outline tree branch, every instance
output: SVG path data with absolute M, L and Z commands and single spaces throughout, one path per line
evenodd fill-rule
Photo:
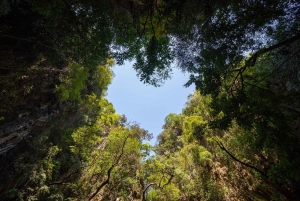
M 40 42 L 33 41 L 25 38 L 16 37 L 8 35 L 2 34 L 1 33 L 0 37 L 6 37 L 15 39 L 29 42 L 37 44 L 45 47 L 51 49 L 55 50 L 59 50 L 59 49 L 51 47 Z
M 232 95 L 233 85 L 237 86 L 235 84 L 239 76 L 240 78 L 241 76 L 242 87 L 243 89 L 243 80 L 244 82 L 242 75 L 244 71 L 245 71 L 247 67 L 251 67 L 255 65 L 256 62 L 258 57 L 259 57 L 263 54 L 270 52 L 276 49 L 292 43 L 300 39 L 300 34 L 298 34 L 294 36 L 269 47 L 263 48 L 259 50 L 255 53 L 248 59 L 245 61 L 245 65 L 243 67 L 236 69 L 232 70 L 232 72 L 238 71 L 233 81 L 233 83 L 231 87 L 230 87 Z M 280 66 L 275 69 L 272 73 L 263 78 L 264 79 L 269 76 L 280 68 L 286 61 L 284 61 Z M 291 59 L 294 55 L 298 53 L 298 51 L 290 57 Z M 260 79 L 259 83 L 261 81 Z
M 78 172 L 78 170 L 74 171 L 76 172 L 73 172 L 66 177 L 64 179 L 60 181 L 56 181 L 49 184 L 50 185 L 58 185 L 65 184 L 65 181 L 75 174 L 79 173 Z
M 170 184 L 172 179 L 173 179 L 174 175 L 172 174 L 171 174 L 169 179 L 167 180 L 169 181 L 159 188 L 163 189 L 165 186 Z
M 282 67 L 283 67 L 285 63 L 291 59 L 300 52 L 300 51 L 296 51 L 295 53 L 285 60 L 271 72 L 267 75 L 262 78 L 255 83 L 256 85 L 265 79 L 273 74 Z
M 269 47 L 265 48 L 259 50 L 250 57 L 246 62 L 246 63 L 241 69 L 244 69 L 249 66 L 254 66 L 258 57 L 261 55 L 274 50 L 281 47 L 292 43 L 300 39 L 300 34 L 298 34 L 294 36 Z M 243 71 L 245 70 L 241 70 Z
M 226 149 L 222 143 L 216 140 L 215 141 L 221 149 L 225 151 L 232 159 L 249 168 L 253 169 L 265 177 L 268 178 L 267 174 L 266 174 L 254 166 L 251 165 L 241 161 L 234 156 Z
M 146 194 L 145 196 L 147 189 L 148 191 L 148 188 L 154 185 L 158 185 L 155 183 L 151 183 L 146 186 L 147 187 L 143 190 L 142 197 L 143 195 L 142 200 L 142 201 L 146 201 Z
M 166 184 L 165 182 L 165 184 L 161 186 L 160 182 L 159 184 L 153 182 L 153 183 L 148 184 L 144 190 L 143 189 L 142 197 L 143 195 L 142 200 L 142 201 L 146 201 L 146 195 L 145 195 L 148 189 L 149 188 L 154 185 L 159 186 L 157 187 L 161 189 L 161 190 L 166 186 L 170 184 L 174 176 L 173 172 L 172 174 L 171 172 L 170 177 L 167 182 Z
M 124 153 L 124 149 L 126 142 L 129 137 L 129 134 L 125 139 L 122 146 L 121 151 L 121 153 L 109 169 L 108 168 L 107 175 L 107 179 L 98 186 L 96 190 L 89 198 L 89 200 L 92 200 L 99 192 L 105 185 L 109 184 L 111 173 L 112 171 L 119 162 L 121 158 Z

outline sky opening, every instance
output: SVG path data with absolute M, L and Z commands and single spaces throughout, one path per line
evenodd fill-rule
M 137 122 L 143 128 L 153 134 L 153 139 L 149 142 L 153 145 L 155 144 L 157 135 L 161 132 L 165 117 L 171 113 L 180 113 L 184 107 L 187 100 L 188 95 L 193 93 L 195 86 L 193 85 L 187 88 L 183 86 L 189 79 L 189 74 L 183 74 L 180 70 L 173 68 L 172 78 L 168 80 L 160 87 L 155 87 L 151 85 L 147 85 L 140 81 L 136 74 L 135 70 L 132 67 L 133 63 L 127 62 L 124 65 L 112 67 L 115 75 L 111 84 L 108 88 L 107 94 L 107 98 L 114 106 L 116 113 L 125 115 L 130 122 Z

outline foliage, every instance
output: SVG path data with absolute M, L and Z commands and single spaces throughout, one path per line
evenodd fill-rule
M 0 98 L 1 148 L 15 147 L 1 158 L 1 175 L 0 195 L 3 200 L 143 200 L 300 200 L 300 187 L 299 128 L 299 2 L 278 0 L 245 1 L 231 0 L 201 1 L 193 0 L 129 1 L 87 0 L 14 1 L 6 0 L 1 2 L 0 21 L 0 61 L 1 81 Z M 113 105 L 103 98 L 113 76 L 111 69 L 115 62 L 122 65 L 125 60 L 136 60 L 133 66 L 142 82 L 159 86 L 170 77 L 174 61 L 180 69 L 191 74 L 186 86 L 195 84 L 197 90 L 190 96 L 182 114 L 171 114 L 166 117 L 162 132 L 158 137 L 158 143 L 154 148 L 142 141 L 152 136 L 137 125 L 126 122 L 126 118 L 116 114 Z M 23 142 L 16 146 L 15 141 Z M 152 150 L 156 154 L 150 157 Z M 27 132 L 31 134 L 18 135 Z
M 68 72 L 68 75 L 63 76 L 60 78 L 61 84 L 57 86 L 55 91 L 59 94 L 61 101 L 73 101 L 82 102 L 82 96 L 91 92 L 96 93 L 100 95 L 106 91 L 107 87 L 111 82 L 112 78 L 112 72 L 110 69 L 114 63 L 113 60 L 109 60 L 107 65 L 100 65 L 95 68 L 92 72 L 88 72 L 88 69 L 75 63 L 71 64 L 70 69 Z
M 57 87 L 56 91 L 60 94 L 62 102 L 63 101 L 68 101 L 66 100 L 73 101 L 81 101 L 81 92 L 86 88 L 85 83 L 88 77 L 88 74 L 85 69 L 77 64 L 72 64 L 70 68 L 70 70 L 69 75 L 64 78 L 61 79 L 62 84 Z

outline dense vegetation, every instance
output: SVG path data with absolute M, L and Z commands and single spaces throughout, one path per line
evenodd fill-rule
M 2 0 L 0 4 L 0 193 L 0 200 L 183 200 L 300 200 L 300 101 L 300 3 L 295 0 L 216 0 L 212 1 L 186 0 L 22 0 Z M 158 137 L 158 143 L 153 147 L 144 142 L 153 136 L 135 123 L 127 122 L 126 117 L 116 114 L 112 104 L 105 99 L 106 88 L 112 81 L 113 74 L 111 68 L 115 64 L 122 64 L 127 60 L 135 60 L 133 67 L 143 82 L 159 86 L 170 77 L 171 63 L 176 63 L 177 67 L 192 75 L 185 85 L 195 84 L 196 90 L 189 98 L 181 114 L 171 114 L 166 117 L 163 131 Z

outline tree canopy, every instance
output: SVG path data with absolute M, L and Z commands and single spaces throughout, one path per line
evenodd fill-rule
M 108 0 L 2 0 L 0 4 L 0 177 L 0 196 L 2 200 L 180 200 L 300 200 L 300 142 L 299 124 L 300 120 L 300 73 L 299 69 L 300 45 L 300 2 L 295 0 L 212 0 Z M 190 96 L 181 114 L 170 113 L 165 119 L 163 130 L 157 138 L 157 143 L 154 147 L 144 141 L 153 136 L 137 124 L 127 121 L 125 116 L 118 115 L 104 95 L 113 78 L 112 66 L 123 64 L 126 60 L 134 61 L 133 67 L 142 82 L 159 87 L 169 77 L 174 66 L 191 75 L 185 86 L 195 84 L 196 90 Z

